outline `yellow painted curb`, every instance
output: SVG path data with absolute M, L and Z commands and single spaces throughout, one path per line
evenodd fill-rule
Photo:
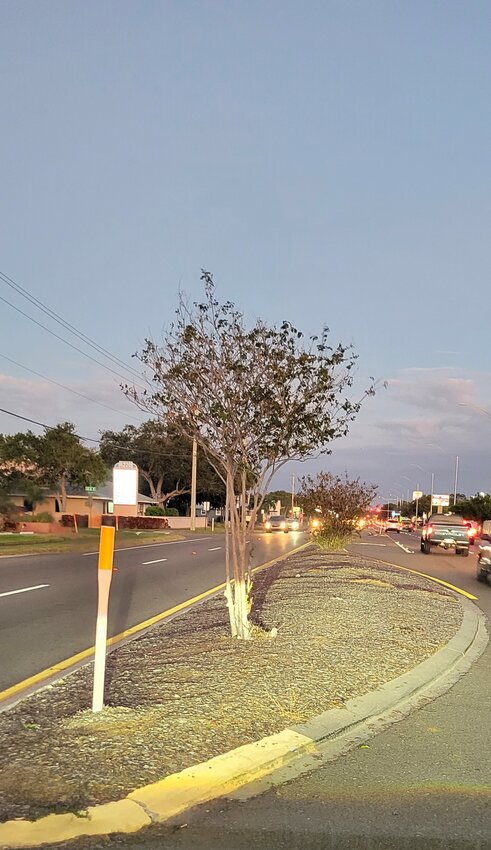
M 94 653 L 94 645 L 18 683 L 0 692 L 0 702 L 16 696 L 36 685 L 41 684 L 58 675 L 67 671 L 84 660 L 89 659 Z M 182 611 L 216 594 L 225 588 L 225 583 L 222 583 L 165 611 L 127 629 L 107 640 L 107 647 L 114 647 L 121 642 Z M 273 559 L 252 569 L 252 574 L 265 569 L 310 545 L 310 540 L 298 547 L 280 555 Z
M 140 803 L 156 822 L 164 821 L 193 806 L 198 805 L 229 793 L 250 782 L 263 777 L 303 753 L 315 750 L 314 739 L 288 729 L 251 744 L 244 745 L 224 754 L 165 778 L 155 783 L 131 792 L 126 799 Z
M 380 564 L 393 567 L 427 579 L 431 581 L 439 584 L 467 598 L 472 601 L 477 601 L 478 597 L 454 585 L 443 580 L 425 573 L 410 569 L 410 568 L 378 559 L 372 558 L 371 560 L 375 561 Z
M 0 846 L 8 848 L 32 847 L 43 844 L 60 842 L 86 835 L 100 835 L 112 832 L 132 833 L 151 823 L 151 819 L 141 806 L 127 798 L 119 801 L 88 808 L 84 813 L 51 814 L 36 821 L 17 820 L 0 823 Z

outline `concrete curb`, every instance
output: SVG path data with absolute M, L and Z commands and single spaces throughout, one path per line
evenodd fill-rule
M 254 743 L 240 747 L 132 792 L 123 800 L 92 807 L 79 814 L 53 814 L 36 821 L 15 820 L 0 824 L 0 848 L 33 847 L 48 843 L 55 843 L 86 835 L 105 835 L 113 833 L 131 833 L 151 824 L 165 821 L 190 808 L 229 794 L 243 786 L 265 777 L 303 754 L 315 752 L 318 745 L 388 713 L 400 712 L 405 713 L 446 690 L 467 671 L 484 650 L 488 641 L 485 616 L 476 605 L 457 596 L 463 607 L 463 622 L 458 632 L 445 647 L 407 673 L 387 683 L 375 691 L 347 702 L 345 708 L 326 711 L 305 724 L 293 727 Z

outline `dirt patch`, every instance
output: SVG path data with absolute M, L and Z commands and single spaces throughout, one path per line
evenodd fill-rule
M 355 556 L 321 553 L 313 547 L 290 557 L 277 566 L 255 576 L 253 616 L 256 638 L 248 643 L 230 639 L 223 597 L 213 599 L 167 624 L 159 626 L 108 656 L 106 709 L 95 716 L 90 711 L 92 666 L 85 667 L 48 689 L 29 698 L 0 717 L 0 818 L 37 817 L 52 811 L 62 812 L 121 798 L 135 788 L 309 718 L 378 687 L 432 655 L 454 635 L 461 623 L 461 608 L 453 596 L 422 578 L 405 582 L 403 572 Z M 274 627 L 279 631 L 273 640 L 267 632 Z

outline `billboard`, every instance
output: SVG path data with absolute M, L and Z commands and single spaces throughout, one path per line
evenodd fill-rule
M 438 494 L 433 494 L 432 499 L 432 506 L 448 507 L 450 504 L 450 497 L 448 494 L 444 495 Z
M 136 506 L 138 502 L 138 467 L 133 463 L 129 461 L 121 461 L 114 466 L 113 471 L 113 505 L 128 505 Z

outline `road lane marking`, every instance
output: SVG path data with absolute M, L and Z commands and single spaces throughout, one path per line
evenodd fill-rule
M 394 543 L 407 553 L 411 554 L 415 553 L 413 551 L 397 541 L 394 541 Z
M 358 542 L 352 542 L 351 545 L 368 546 L 386 547 L 386 544 L 378 543 Z
M 432 581 L 450 589 L 459 594 L 473 601 L 477 601 L 478 597 L 452 584 L 425 573 L 417 571 L 401 565 L 388 562 L 379 559 L 380 564 L 394 567 L 398 569 L 403 570 L 415 575 L 426 578 Z
M 43 588 L 49 587 L 49 584 L 41 584 L 39 585 L 27 587 L 5 592 L 0 593 L 0 597 L 4 597 L 13 595 L 27 592 Z
M 115 554 L 118 552 L 127 551 L 165 545 L 176 545 L 186 543 L 192 543 L 200 541 L 210 539 L 206 537 L 201 538 L 196 538 L 183 540 L 173 541 L 168 541 L 160 542 L 149 544 L 144 544 L 131 547 L 115 548 Z M 81 553 L 85 556 L 93 555 L 97 555 L 100 553 L 98 552 Z
M 94 652 L 94 646 L 92 646 L 31 676 L 24 680 L 11 686 L 0 692 L 0 703 L 21 693 L 27 689 L 36 685 L 41 685 L 49 679 L 59 675 L 75 665 L 90 660 Z M 142 622 L 131 627 L 107 640 L 107 647 L 114 646 L 121 642 L 125 639 L 147 629 L 161 621 L 201 601 L 218 593 L 226 587 L 225 582 Z M 305 543 L 280 554 L 275 558 L 252 569 L 252 573 L 265 569 L 284 559 L 290 555 L 298 552 L 312 544 L 310 540 Z
M 217 551 L 221 549 L 223 547 L 214 547 L 212 548 L 211 548 L 207 551 Z
M 146 565 L 158 563 L 167 561 L 169 559 L 165 558 L 161 558 L 163 559 L 159 559 L 146 562 L 143 562 L 142 565 Z

